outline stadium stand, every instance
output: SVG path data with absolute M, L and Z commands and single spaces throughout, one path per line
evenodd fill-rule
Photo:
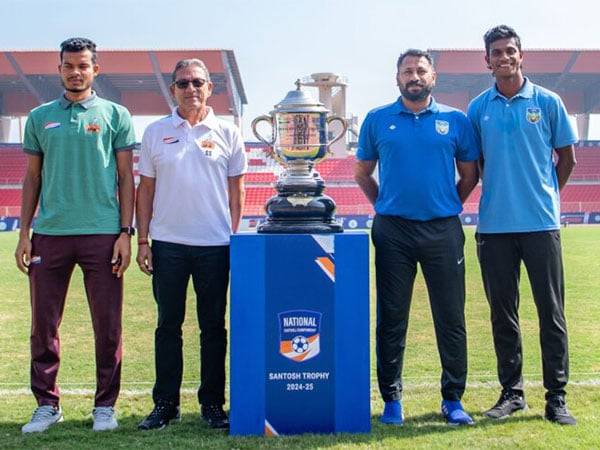
M 463 213 L 478 213 L 478 206 L 481 194 L 481 186 L 482 185 L 478 184 L 471 193 L 467 199 L 463 206 Z
M 21 145 L 7 144 L 0 144 L 0 185 L 14 185 L 21 186 L 23 181 L 27 165 L 27 156 L 22 150 Z M 136 153 L 134 156 L 134 174 L 138 177 L 137 166 L 139 157 Z
M 576 151 L 577 166 L 575 168 L 570 178 L 570 182 L 577 181 L 593 181 L 600 182 L 600 146 L 594 146 L 584 143 L 577 146 Z
M 347 158 L 341 159 L 327 159 L 317 165 L 316 169 L 327 183 L 331 182 L 340 181 L 353 182 L 353 170 L 355 162 L 355 156 L 348 156 Z
M 274 188 L 267 185 L 268 186 L 256 187 L 246 187 L 246 204 L 244 210 L 244 214 L 252 216 L 260 215 L 264 215 L 264 206 L 269 198 L 277 193 Z
M 23 152 L 20 145 L 8 144 L 0 144 L 0 184 L 5 185 L 21 185 L 25 171 L 27 162 L 27 156 Z
M 0 205 L 8 207 L 20 206 L 21 196 L 21 188 L 15 189 L 8 188 L 4 188 L 0 190 Z
M 271 172 L 253 172 L 249 171 L 245 177 L 245 182 L 248 184 L 258 184 L 273 183 L 276 179 L 275 175 Z
M 600 184 L 588 185 L 572 184 L 568 184 L 561 193 L 561 202 L 597 202 L 600 198 Z
M 578 163 L 569 183 L 561 194 L 561 205 L 563 213 L 600 212 L 600 142 L 579 142 L 576 151 Z M 343 159 L 327 159 L 318 164 L 316 168 L 327 183 L 326 193 L 336 201 L 338 215 L 373 215 L 373 208 L 353 180 L 354 155 Z M 246 143 L 249 161 L 248 172 L 245 178 L 247 189 L 245 216 L 260 216 L 264 214 L 264 206 L 268 199 L 276 193 L 272 185 L 282 169 L 273 159 L 266 156 L 264 144 Z M 0 216 L 19 216 L 20 210 L 21 186 L 27 163 L 27 156 L 23 152 L 20 144 L 0 144 Z M 464 214 L 477 214 L 481 189 L 479 184 L 464 204 Z M 139 157 L 136 151 L 134 155 L 134 172 L 137 181 L 139 177 L 137 167 Z
M 565 213 L 578 212 L 585 212 L 600 211 L 600 184 L 568 184 L 561 193 L 561 212 Z
M 588 212 L 600 210 L 600 184 L 571 184 L 566 185 L 561 194 L 561 210 L 563 213 L 578 212 Z M 478 204 L 481 194 L 481 186 L 478 184 L 465 203 L 463 213 L 478 213 Z

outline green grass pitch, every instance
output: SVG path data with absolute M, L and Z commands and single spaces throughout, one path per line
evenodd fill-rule
M 189 291 L 187 320 L 184 327 L 185 361 L 181 422 L 159 432 L 138 432 L 135 425 L 152 409 L 150 393 L 154 374 L 153 338 L 156 315 L 149 279 L 133 265 L 126 274 L 124 317 L 124 349 L 122 394 L 117 405 L 120 428 L 112 433 L 92 433 L 91 428 L 91 409 L 93 405 L 94 365 L 92 329 L 79 270 L 74 272 L 61 331 L 63 355 L 59 381 L 64 393 L 62 403 L 66 420 L 42 435 L 22 436 L 20 428 L 29 418 L 35 404 L 28 387 L 30 312 L 27 279 L 15 267 L 13 254 L 17 238 L 14 232 L 0 233 L 0 447 L 50 449 L 111 448 L 219 448 L 227 449 L 292 448 L 363 449 L 378 448 L 600 448 L 600 227 L 575 226 L 562 230 L 566 278 L 566 309 L 570 337 L 571 383 L 568 389 L 568 405 L 580 423 L 575 427 L 561 427 L 543 421 L 543 394 L 537 318 L 525 271 L 522 276 L 520 317 L 524 341 L 524 370 L 529 411 L 505 421 L 493 422 L 484 418 L 482 412 L 494 403 L 499 393 L 495 372 L 495 359 L 491 338 L 488 307 L 482 290 L 472 228 L 466 228 L 467 298 L 466 310 L 469 353 L 469 378 L 463 404 L 476 420 L 476 426 L 458 429 L 446 427 L 439 414 L 439 362 L 425 287 L 420 274 L 415 285 L 404 371 L 406 424 L 403 428 L 385 427 L 377 422 L 383 406 L 376 388 L 374 357 L 374 277 L 371 273 L 372 407 L 372 432 L 367 435 L 311 435 L 271 438 L 232 438 L 221 432 L 211 430 L 200 421 L 195 392 L 199 377 L 198 338 L 193 292 Z

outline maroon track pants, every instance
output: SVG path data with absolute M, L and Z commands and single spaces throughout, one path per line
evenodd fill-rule
M 29 272 L 32 316 L 31 339 L 31 389 L 39 405 L 59 405 L 59 389 L 56 383 L 60 362 L 60 347 L 59 328 L 62 318 L 69 282 L 76 263 L 83 271 L 85 289 L 91 314 L 95 338 L 96 382 L 95 406 L 113 406 L 118 396 L 120 385 L 122 350 L 121 322 L 123 297 L 123 282 L 112 273 L 111 258 L 117 235 L 48 236 L 34 233 L 32 240 L 32 259 Z

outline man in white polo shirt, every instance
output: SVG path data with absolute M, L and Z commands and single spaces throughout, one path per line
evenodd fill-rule
M 158 306 L 158 321 L 155 337 L 156 382 L 153 390 L 154 410 L 138 427 L 144 430 L 164 428 L 171 420 L 178 419 L 183 362 L 182 351 L 182 334 L 187 286 L 191 277 L 197 297 L 196 303 L 201 345 L 201 380 L 198 392 L 202 418 L 213 428 L 228 428 L 228 415 L 223 411 L 225 382 L 225 362 L 227 339 L 225 324 L 226 297 L 229 278 L 229 242 L 231 233 L 237 231 L 244 201 L 243 175 L 248 168 L 241 134 L 234 124 L 217 118 L 206 103 L 212 91 L 209 72 L 203 62 L 197 59 L 178 61 L 172 76 L 171 91 L 177 104 L 171 115 L 151 124 L 144 133 L 139 163 L 140 181 L 137 194 L 137 223 L 139 232 L 137 261 L 142 271 L 152 277 L 154 297 Z

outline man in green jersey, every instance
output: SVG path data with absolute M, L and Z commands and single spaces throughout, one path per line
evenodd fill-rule
M 23 148 L 28 155 L 28 165 L 23 185 L 20 236 L 15 254 L 17 267 L 29 276 L 32 314 L 31 345 L 31 387 L 38 404 L 29 423 L 23 426 L 22 433 L 41 432 L 63 419 L 56 380 L 60 362 L 59 328 L 70 278 L 76 263 L 82 269 L 95 337 L 96 369 L 97 386 L 93 414 L 95 432 L 118 427 L 113 408 L 120 388 L 121 357 L 121 324 L 123 289 L 123 274 L 129 264 L 134 195 L 132 156 L 135 138 L 130 114 L 124 107 L 98 97 L 92 89 L 92 84 L 100 69 L 96 61 L 96 45 L 88 39 L 72 37 L 61 44 L 59 72 L 65 92 L 59 99 L 42 105 L 31 111 L 25 129 Z M 30 238 L 33 216 L 39 205 L 39 212 Z

